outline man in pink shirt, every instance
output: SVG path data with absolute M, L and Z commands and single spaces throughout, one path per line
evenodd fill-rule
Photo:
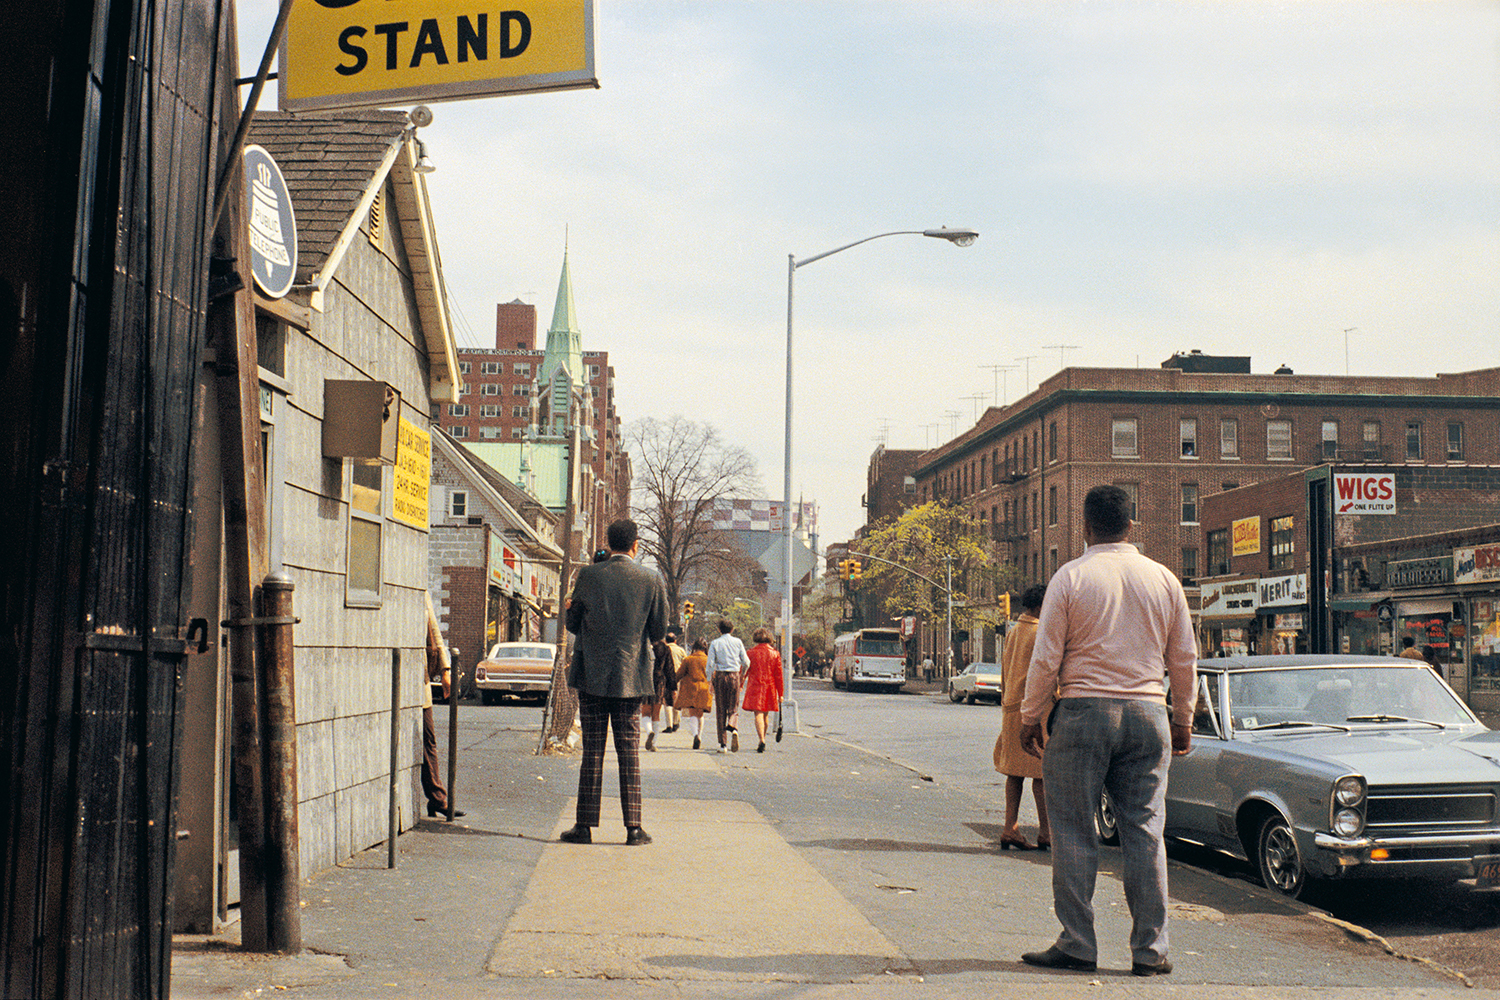
M 1168 956 L 1166 855 L 1163 837 L 1165 792 L 1170 755 L 1190 752 L 1197 651 L 1183 588 L 1169 569 L 1141 554 L 1127 539 L 1131 525 L 1128 495 L 1116 485 L 1091 488 L 1084 501 L 1085 554 L 1061 567 L 1047 587 L 1021 711 L 1021 743 L 1028 753 L 1042 757 L 1053 844 L 1054 908 L 1063 930 L 1050 949 L 1022 954 L 1026 964 L 1089 972 L 1097 968 L 1093 900 L 1099 849 L 1092 816 L 1107 789 L 1118 826 L 1123 857 L 1123 886 L 1132 917 L 1132 973 L 1144 977 L 1172 972 Z M 1170 678 L 1171 705 L 1169 722 L 1164 678 Z

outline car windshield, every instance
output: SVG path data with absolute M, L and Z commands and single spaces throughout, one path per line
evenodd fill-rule
M 1457 725 L 1472 722 L 1471 716 L 1428 667 L 1419 665 L 1413 667 L 1344 665 L 1231 672 L 1228 679 L 1229 703 L 1235 730 L 1270 729 L 1291 730 L 1305 726 L 1330 726 L 1348 730 L 1350 722 L 1376 725 L 1399 724 Z
M 857 651 L 858 655 L 881 656 L 900 656 L 902 652 L 900 639 L 876 639 L 863 637 L 858 640 Z

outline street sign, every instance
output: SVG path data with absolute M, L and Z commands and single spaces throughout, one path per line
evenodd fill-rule
M 513 9 L 489 9 L 470 0 L 318 0 L 294 3 L 280 53 L 279 102 L 281 110 L 308 110 L 400 105 L 510 94 L 599 87 L 594 68 L 593 0 L 520 0 Z

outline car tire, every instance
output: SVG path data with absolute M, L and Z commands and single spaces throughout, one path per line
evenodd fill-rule
M 500 698 L 499 693 L 487 690 L 480 690 L 480 697 L 482 705 L 493 705 L 499 702 Z
M 1100 844 L 1116 847 L 1119 843 L 1119 831 L 1112 805 L 1107 792 L 1101 794 L 1100 801 L 1095 810 L 1094 819 L 1095 830 Z
M 956 689 L 950 686 L 948 693 L 951 702 L 957 704 L 963 700 L 963 695 Z
M 966 695 L 966 704 L 973 705 L 977 703 L 977 698 L 976 694 L 971 692 Z
M 1262 822 L 1256 840 L 1256 859 L 1261 879 L 1266 887 L 1290 898 L 1298 898 L 1306 887 L 1307 877 L 1295 837 L 1285 819 L 1278 813 L 1273 813 Z

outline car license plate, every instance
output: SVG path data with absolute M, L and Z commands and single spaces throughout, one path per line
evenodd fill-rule
M 1478 887 L 1485 888 L 1500 886 L 1500 857 L 1489 856 L 1475 859 L 1475 863 Z

